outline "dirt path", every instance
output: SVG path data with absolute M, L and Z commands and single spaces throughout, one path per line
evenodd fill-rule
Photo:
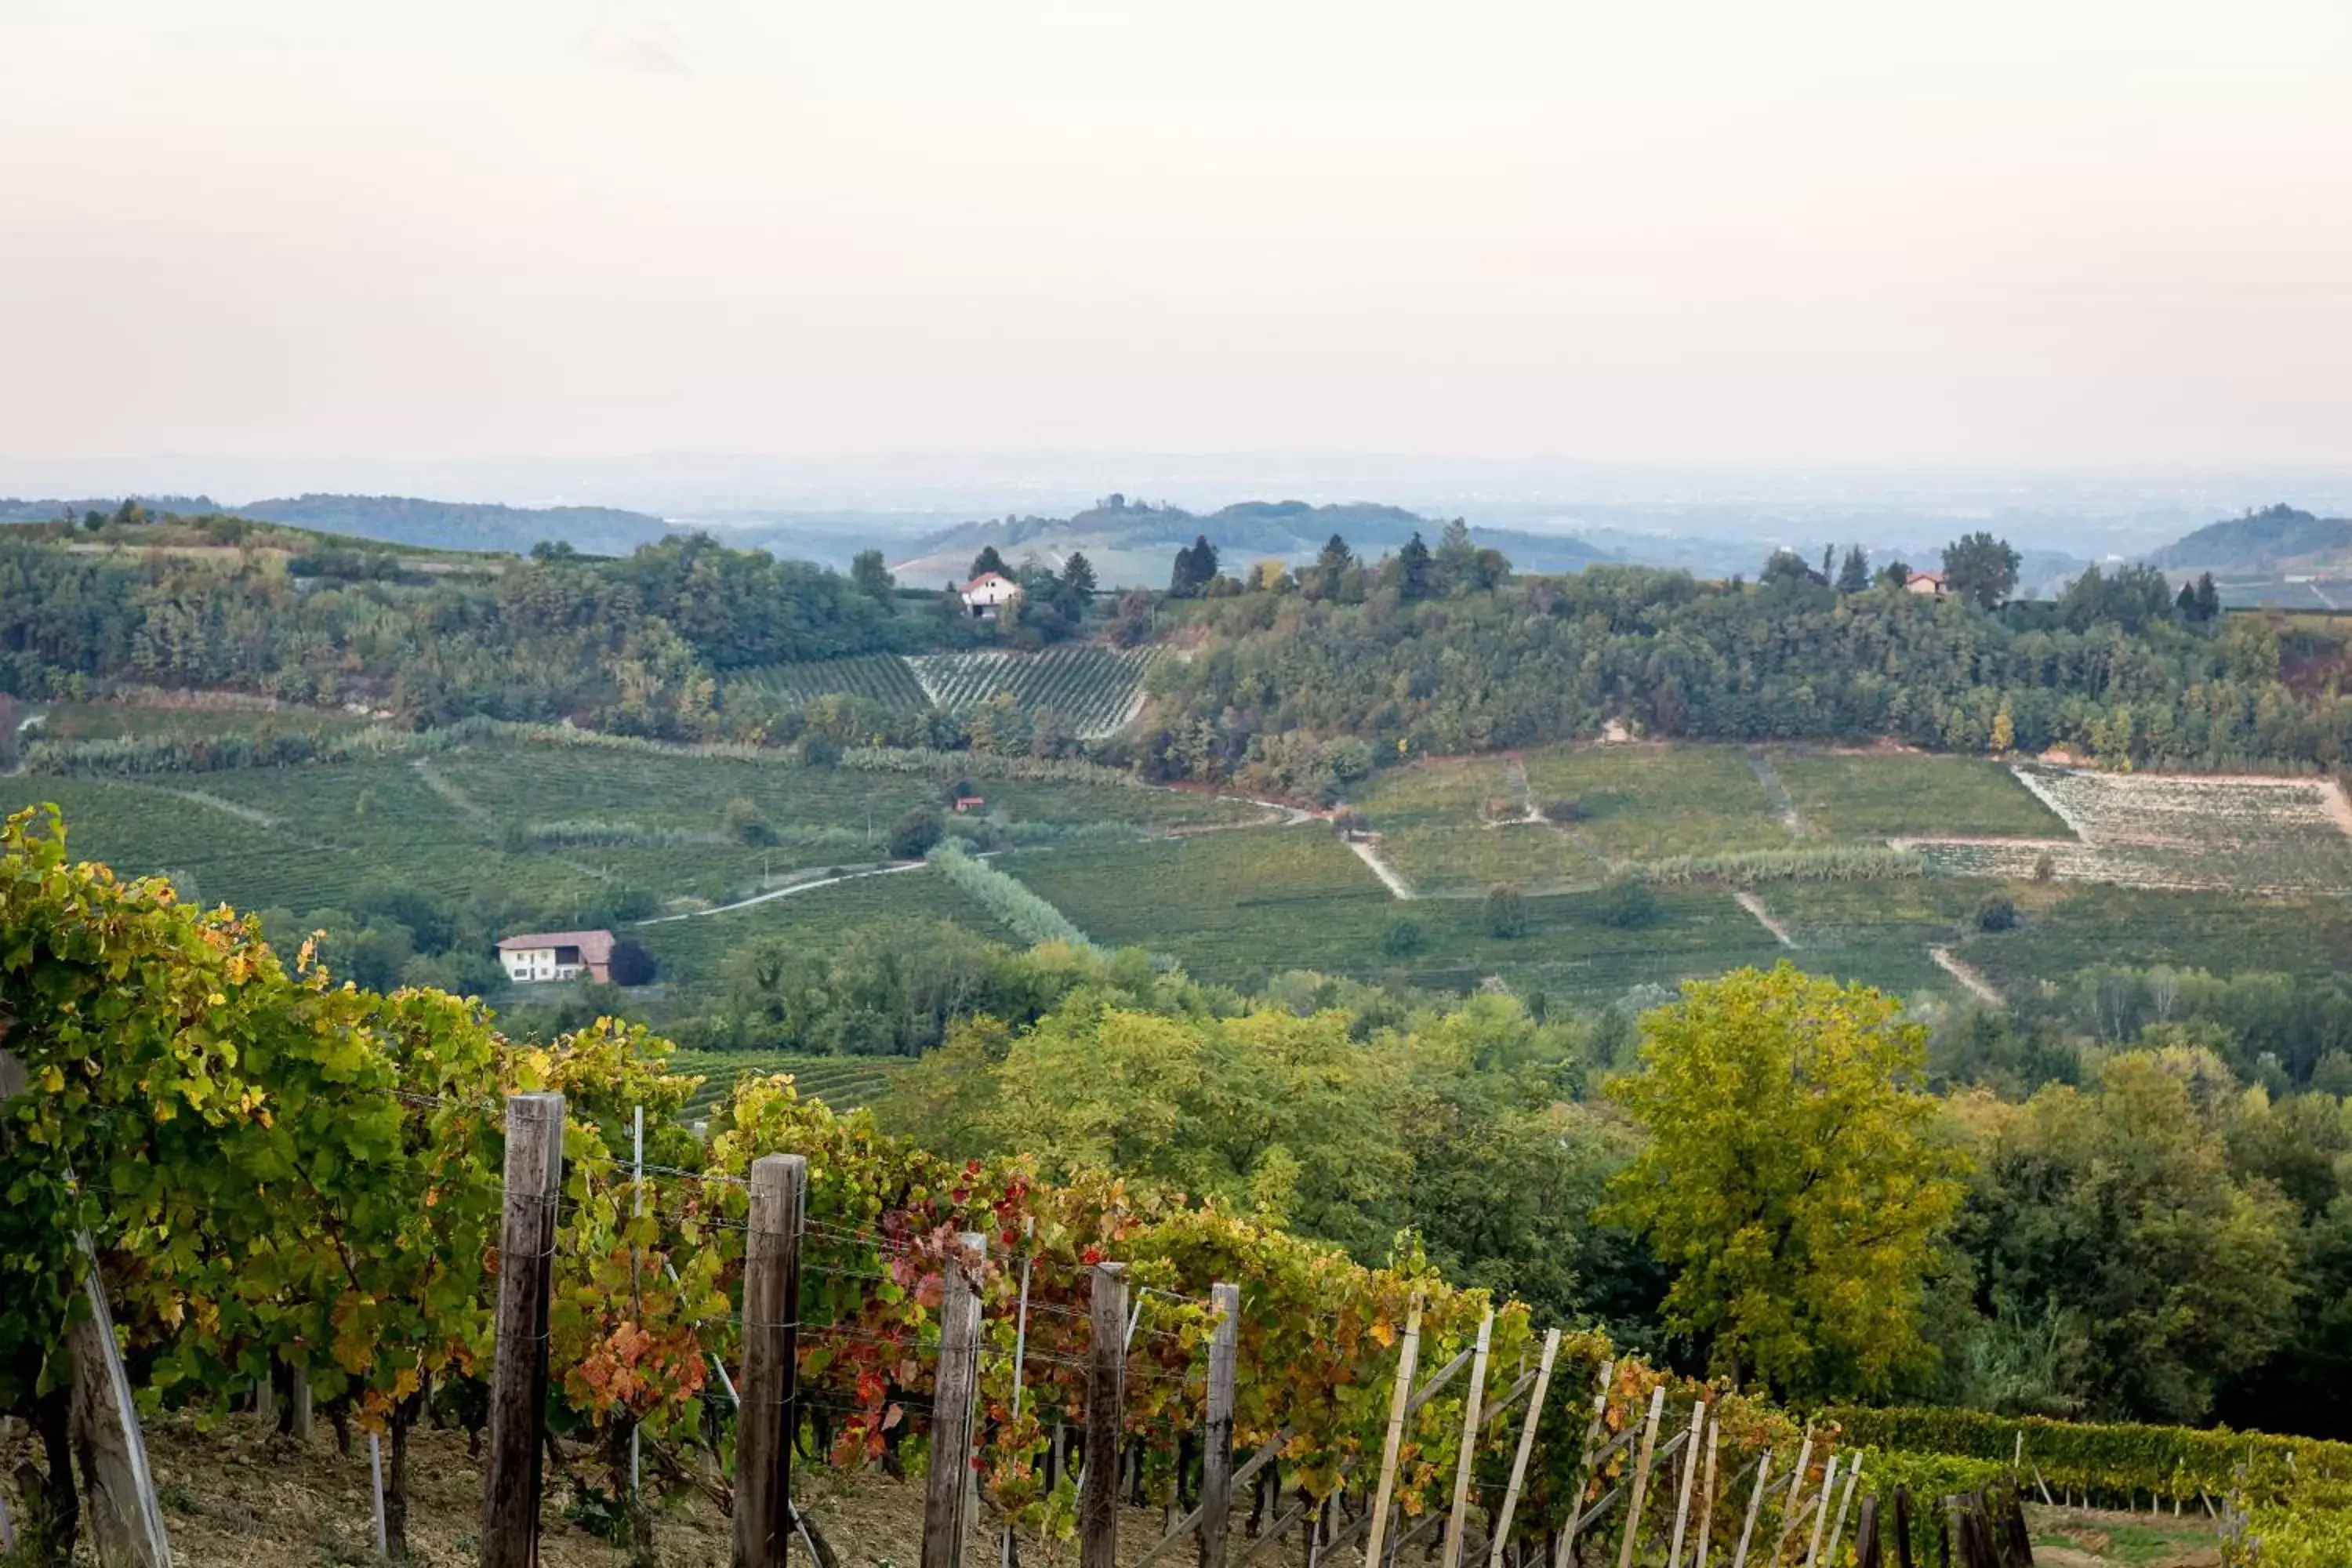
M 2005 998 L 1982 973 L 1954 954 L 1949 948 L 1938 945 L 1930 947 L 1928 952 L 1932 961 L 1980 1000 L 1996 1008 L 2006 1007 Z
M 411 766 L 428 789 L 463 816 L 478 824 L 488 824 L 492 815 L 465 793 L 460 786 L 433 767 L 429 758 L 421 756 L 413 760 Z
M 1372 842 L 1360 838 L 1346 839 L 1348 847 L 1372 871 L 1399 900 L 1412 900 L 1418 896 L 1405 880 L 1379 855 Z
M 646 919 L 634 923 L 642 926 L 708 917 L 742 910 L 784 898 L 853 880 L 921 869 L 928 862 L 911 861 L 795 883 L 719 906 Z
M 1794 837 L 1802 838 L 1812 837 L 1813 829 L 1801 816 L 1785 785 L 1760 748 L 1748 748 L 1745 754 L 1754 774 L 1766 795 L 1775 815 Z
M 113 782 L 128 784 L 132 788 L 188 802 L 266 829 L 277 829 L 282 826 L 282 819 L 265 811 L 197 790 L 179 788 L 148 783 L 138 780 L 118 780 Z
M 1749 889 L 1738 889 L 1732 894 L 1736 902 L 1775 937 L 1785 949 L 1796 950 L 1799 945 L 1787 927 L 1770 913 L 1759 896 Z

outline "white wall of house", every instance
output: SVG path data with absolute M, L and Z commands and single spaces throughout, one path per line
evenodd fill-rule
M 561 964 L 557 961 L 557 950 L 550 948 L 501 951 L 500 957 L 509 980 L 520 983 L 570 980 L 584 973 L 584 964 L 577 962 Z

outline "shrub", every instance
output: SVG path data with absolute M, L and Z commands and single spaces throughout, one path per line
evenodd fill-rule
M 1541 812 L 1546 820 L 1558 825 L 1569 825 L 1584 821 L 1589 814 L 1580 800 L 1573 798 L 1559 798 L 1543 805 Z
M 2053 856 L 2049 851 L 2043 851 L 2037 857 L 2032 868 L 2032 878 L 2036 882 L 2046 883 L 2053 880 L 2055 874 L 2055 864 Z
M 913 859 L 922 858 L 941 842 L 944 832 L 944 820 L 937 810 L 927 807 L 914 807 L 901 816 L 891 829 L 887 845 L 888 854 L 896 859 Z
M 811 734 L 803 738 L 797 744 L 797 758 L 803 765 L 814 768 L 833 768 L 840 763 L 843 750 L 836 742 L 824 735 Z
M 745 846 L 757 847 L 774 843 L 774 833 L 755 804 L 747 797 L 738 795 L 730 799 L 723 807 L 720 817 L 721 829 L 730 839 Z
M 1657 916 L 1655 897 L 1646 883 L 1637 878 L 1622 876 L 1612 879 L 1594 895 L 1592 907 L 1595 917 L 1603 924 L 1621 929 L 1633 929 L 1649 925 Z
M 622 938 L 615 942 L 609 960 L 608 972 L 614 984 L 627 987 L 644 985 L 657 977 L 658 964 L 652 952 L 635 938 Z
M 1395 914 L 1387 921 L 1381 932 L 1381 942 L 1382 952 L 1390 958 L 1407 959 L 1423 949 L 1426 941 L 1425 932 L 1418 921 L 1408 916 Z
M 1500 939 L 1515 940 L 1525 935 L 1529 924 L 1525 899 L 1515 885 L 1506 883 L 1494 886 L 1486 894 L 1481 908 L 1481 924 L 1489 936 Z
M 2019 912 L 2013 901 L 2003 893 L 1989 893 L 1979 902 L 1972 918 L 1978 931 L 1988 932 L 2006 931 L 2015 928 L 2019 922 Z

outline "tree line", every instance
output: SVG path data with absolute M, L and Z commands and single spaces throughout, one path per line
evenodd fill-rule
M 1513 578 L 1487 573 L 1464 536 L 1432 552 L 1425 567 L 1404 552 L 1370 566 L 1349 561 L 1338 540 L 1318 565 L 1171 611 L 1206 639 L 1193 658 L 1161 672 L 1136 760 L 1152 777 L 1218 779 L 1277 789 L 1314 775 L 1317 752 L 1344 740 L 1366 742 L 1383 758 L 1474 752 L 1594 735 L 1613 720 L 1647 735 L 1754 742 L 1891 737 L 1934 750 L 2065 749 L 2105 763 L 2139 766 L 2326 768 L 2352 751 L 2352 706 L 2326 679 L 2343 650 L 2323 637 L 2254 616 L 2221 617 L 2198 585 L 2179 595 L 2154 568 L 2089 569 L 2054 602 L 2001 602 L 2013 582 L 2013 553 L 1998 541 L 1961 542 L 1948 554 L 1967 591 L 1938 596 L 1909 593 L 1895 570 L 1857 588 L 1778 555 L 1757 582 L 1700 583 L 1684 573 L 1606 565 L 1567 577 Z

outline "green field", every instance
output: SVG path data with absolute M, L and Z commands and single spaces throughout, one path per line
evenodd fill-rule
M 1579 803 L 1584 815 L 1574 827 L 1579 837 L 1612 860 L 1643 861 L 1675 856 L 1792 847 L 1793 836 L 1774 812 L 1772 800 L 1745 754 L 1738 748 L 1715 745 L 1665 746 L 1645 745 L 1552 747 L 1527 753 L 1525 763 L 1531 795 L 1538 805 L 1570 798 Z
M 756 940 L 782 939 L 800 950 L 823 951 L 857 930 L 917 921 L 949 921 L 992 941 L 1011 941 L 1011 935 L 990 913 L 930 868 L 856 879 L 771 900 L 745 909 L 658 921 L 634 930 L 660 963 L 665 979 L 677 987 L 704 991 L 720 982 L 729 955 Z
M 1475 825 L 1483 820 L 1505 820 L 1520 815 L 1524 807 L 1506 758 L 1492 756 L 1433 759 L 1380 773 L 1360 786 L 1349 802 L 1362 813 L 1370 827 L 1384 834 L 1414 826 Z
M 2166 966 L 2205 970 L 2221 975 L 2261 971 L 2312 979 L 2352 970 L 2352 904 L 2334 898 L 2272 899 L 2221 893 L 2144 890 L 2096 885 L 2057 886 L 2020 894 L 2025 921 L 2013 931 L 1971 936 L 1958 951 L 2005 991 L 2105 965 Z
M 1930 946 L 1957 944 L 1969 931 L 1969 917 L 1994 884 L 1957 879 L 1927 878 L 1877 882 L 1783 882 L 1762 886 L 1758 894 L 1769 911 L 1789 929 L 1798 946 L 1790 958 L 1808 970 L 1908 995 L 1924 990 L 1950 991 L 1954 983 L 1927 955 Z
M 998 863 L 1108 945 L 1138 945 L 1174 957 L 1199 978 L 1246 986 L 1284 970 L 1300 969 L 1460 988 L 1494 975 L 1517 989 L 1596 1001 L 1615 999 L 1638 985 L 1663 984 L 1748 963 L 1771 963 L 1781 952 L 1774 939 L 1723 893 L 1710 889 L 1661 893 L 1654 923 L 1627 931 L 1602 924 L 1589 900 L 1576 895 L 1529 898 L 1528 934 L 1508 940 L 1486 933 L 1478 900 L 1395 900 L 1327 828 L 1304 826 L 1250 830 L 1109 848 L 1059 848 L 1005 856 Z M 1411 922 L 1420 938 L 1406 952 L 1392 950 L 1397 922 Z
M 2022 785 L 2004 764 L 1987 759 L 1894 752 L 1854 753 L 1795 752 L 1774 754 L 1769 761 L 1811 833 L 1840 839 L 1880 839 L 1900 837 L 2013 837 L 2063 838 L 2072 837 L 2063 820 Z
M 1608 868 L 1597 854 L 1573 835 L 1547 824 L 1506 823 L 1490 826 L 1450 825 L 1415 826 L 1381 833 L 1379 854 L 1423 898 L 1480 895 L 1498 884 L 1513 884 L 1527 891 L 1558 891 L 1596 885 L 1607 879 Z

